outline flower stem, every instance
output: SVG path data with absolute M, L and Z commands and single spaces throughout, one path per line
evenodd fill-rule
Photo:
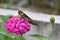
M 21 40 L 23 40 L 23 35 L 21 33 Z
M 22 34 L 21 33 L 20 40 L 25 40 Z
M 54 23 L 50 23 L 52 24 L 52 31 L 50 35 L 49 36 L 48 40 L 50 40 L 54 31 Z

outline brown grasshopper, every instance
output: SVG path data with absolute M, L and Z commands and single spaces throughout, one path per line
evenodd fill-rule
M 30 23 L 37 26 L 38 24 L 33 21 L 32 19 L 23 12 L 20 10 L 18 10 L 18 12 L 19 16 L 20 16 L 29 20 Z

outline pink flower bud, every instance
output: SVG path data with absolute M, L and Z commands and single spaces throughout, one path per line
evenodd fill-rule
M 23 18 L 19 18 L 18 16 L 14 16 L 9 19 L 8 20 L 6 23 L 6 27 L 7 31 L 11 33 L 15 33 L 19 35 L 19 34 L 23 34 L 29 31 L 30 29 L 30 25 L 29 21 Z

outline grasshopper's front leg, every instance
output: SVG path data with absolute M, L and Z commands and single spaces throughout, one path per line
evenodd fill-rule
M 30 23 L 37 26 L 39 24 L 36 23 L 28 16 L 23 12 L 20 10 L 19 9 L 18 14 L 22 17 L 28 19 Z

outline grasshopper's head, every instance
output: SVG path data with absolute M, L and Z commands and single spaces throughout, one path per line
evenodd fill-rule
M 20 15 L 22 17 L 24 13 L 20 10 L 18 10 L 19 17 Z

